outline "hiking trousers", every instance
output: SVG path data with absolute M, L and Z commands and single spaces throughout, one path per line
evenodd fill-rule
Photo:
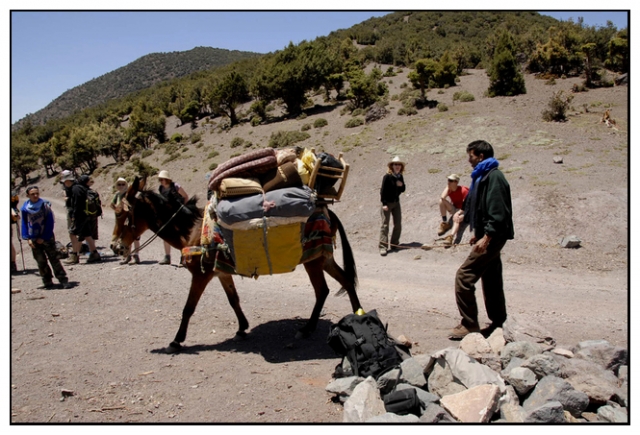
M 380 232 L 379 247 L 380 248 L 388 249 L 393 247 L 388 246 L 389 240 L 389 227 L 391 218 L 393 218 L 393 229 L 390 241 L 391 245 L 398 245 L 402 229 L 402 222 L 400 202 L 394 202 L 392 203 L 387 203 L 388 211 L 384 211 L 381 205 L 381 215 L 382 223 Z
M 467 258 L 457 271 L 455 279 L 455 294 L 457 306 L 462 317 L 462 325 L 468 328 L 473 327 L 479 327 L 478 318 L 478 309 L 475 294 L 475 284 L 481 279 L 485 306 L 489 318 L 494 326 L 501 326 L 507 317 L 502 274 L 501 249 L 505 246 L 506 240 L 492 239 L 484 253 L 480 254 L 472 250 Z
M 41 244 L 34 243 L 34 248 L 32 248 L 33 257 L 37 263 L 40 275 L 44 285 L 50 285 L 53 281 L 53 276 L 55 273 L 55 276 L 61 284 L 67 283 L 68 281 L 67 275 L 60 261 L 55 245 L 55 240 L 52 239 Z M 49 262 L 53 269 L 53 273 L 49 266 Z

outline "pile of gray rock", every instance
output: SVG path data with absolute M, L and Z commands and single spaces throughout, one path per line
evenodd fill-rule
M 375 379 L 356 376 L 334 379 L 325 389 L 344 405 L 343 422 L 398 423 L 402 422 L 415 423 L 461 422 L 470 423 L 542 423 L 595 422 L 628 423 L 628 353 L 626 349 L 614 346 L 605 340 L 592 340 L 581 342 L 569 349 L 556 346 L 555 340 L 539 328 L 512 316 L 486 339 L 481 333 L 470 334 L 455 346 L 441 350 L 430 355 L 415 355 L 404 360 L 400 370 L 394 369 Z M 420 415 L 399 415 L 386 412 L 382 398 L 394 389 L 398 390 L 414 388 L 425 406 Z

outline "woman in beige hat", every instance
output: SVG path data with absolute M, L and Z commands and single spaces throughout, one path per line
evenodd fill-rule
M 116 192 L 110 204 L 110 208 L 113 209 L 117 217 L 121 213 L 123 208 L 122 201 L 127 192 L 129 186 L 127 181 L 124 177 L 120 177 L 116 180 L 115 189 L 116 187 Z M 133 259 L 135 264 L 140 264 L 139 254 L 128 255 L 120 264 L 128 264 Z M 134 241 L 135 252 L 137 252 L 140 246 L 139 237 Z
M 406 188 L 403 177 L 405 167 L 405 163 L 396 155 L 388 164 L 388 171 L 383 177 L 380 195 L 382 205 L 381 209 L 382 227 L 381 225 L 379 245 L 380 255 L 385 256 L 389 248 L 394 249 L 399 243 L 402 227 L 401 219 L 400 194 L 404 192 Z M 393 217 L 393 229 L 389 246 L 389 226 L 391 217 Z
M 161 170 L 158 177 L 160 183 L 159 190 L 160 194 L 170 201 L 176 201 L 182 204 L 190 199 L 183 188 L 172 180 L 167 170 Z M 164 242 L 165 256 L 158 264 L 167 265 L 171 264 L 171 259 L 170 255 L 171 247 L 167 242 Z

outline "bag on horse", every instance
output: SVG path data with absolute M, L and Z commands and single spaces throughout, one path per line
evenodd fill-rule
M 332 349 L 340 356 L 347 359 L 354 373 L 341 373 L 337 370 L 338 377 L 352 375 L 364 377 L 372 376 L 377 379 L 382 374 L 400 365 L 403 359 L 396 346 L 400 344 L 387 335 L 387 329 L 379 319 L 374 309 L 365 314 L 350 314 L 344 317 L 336 324 L 331 327 L 327 342 Z

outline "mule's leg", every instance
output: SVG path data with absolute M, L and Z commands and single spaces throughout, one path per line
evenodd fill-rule
M 236 334 L 236 338 L 245 338 L 249 324 L 241 308 L 238 294 L 234 284 L 232 275 L 220 273 L 218 277 L 230 303 L 236 315 L 238 322 L 238 330 Z
M 192 273 L 192 281 L 187 301 L 183 310 L 182 317 L 179 329 L 174 339 L 170 344 L 167 350 L 171 353 L 179 351 L 181 347 L 181 343 L 185 341 L 189 322 L 191 317 L 194 313 L 197 305 L 208 283 L 210 282 L 214 275 L 214 271 L 208 271 L 203 274 L 199 271 L 194 271 L 190 270 Z
M 303 338 L 309 336 L 316 328 L 319 317 L 327 297 L 329 293 L 329 289 L 326 282 L 323 268 L 324 258 L 322 257 L 317 259 L 303 264 L 312 284 L 316 295 L 316 301 L 310 318 L 305 326 L 298 331 L 295 338 Z
M 357 294 L 354 283 L 347 280 L 345 274 L 344 270 L 338 265 L 332 257 L 327 259 L 324 264 L 324 270 L 339 283 L 341 284 L 343 289 L 347 290 L 352 307 L 354 313 L 361 307 Z

